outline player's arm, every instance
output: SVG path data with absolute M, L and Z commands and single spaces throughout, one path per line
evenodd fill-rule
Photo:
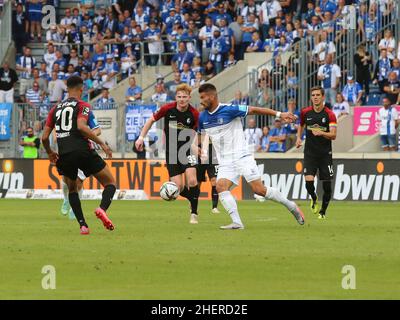
M 108 158 L 112 158 L 112 152 L 108 145 L 104 144 L 106 143 L 90 129 L 87 124 L 87 119 L 83 117 L 78 117 L 77 122 L 77 128 L 83 136 L 91 140 L 99 145 L 103 150 Z
M 302 141 L 301 136 L 302 138 L 305 127 L 305 124 L 301 125 L 298 125 L 297 133 L 296 148 L 300 148 L 302 145 Z
M 136 141 L 135 144 L 136 148 L 138 151 L 142 151 L 143 150 L 144 140 L 148 132 L 156 121 L 153 116 L 147 120 L 144 126 L 141 131 L 140 135 Z
M 59 158 L 58 153 L 51 149 L 50 145 L 50 141 L 49 138 L 55 126 L 54 119 L 53 121 L 53 116 L 55 111 L 55 107 L 53 107 L 50 111 L 46 120 L 46 124 L 45 124 L 41 139 L 43 146 L 47 153 L 49 158 L 52 163 L 56 163 L 58 159 Z
M 247 115 L 262 115 L 273 116 L 281 119 L 286 122 L 292 122 L 296 121 L 296 116 L 293 114 L 289 112 L 282 112 L 278 111 L 268 108 L 263 108 L 251 106 L 249 106 Z
M 336 135 L 337 129 L 336 131 L 336 126 L 330 126 L 330 130 L 329 132 L 325 132 L 320 130 L 312 130 L 313 135 L 316 136 L 320 136 L 325 138 L 329 140 L 334 140 L 336 139 Z

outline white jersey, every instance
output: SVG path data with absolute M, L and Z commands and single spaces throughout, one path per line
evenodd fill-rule
M 378 119 L 380 122 L 380 134 L 383 135 L 395 135 L 396 133 L 396 129 L 395 125 L 397 120 L 399 120 L 399 115 L 395 107 L 391 107 L 387 109 L 383 107 L 379 109 L 378 114 Z
M 248 148 L 246 141 L 241 118 L 247 116 L 248 110 L 248 106 L 244 105 L 228 104 L 221 104 L 211 113 L 204 110 L 200 115 L 198 128 L 199 132 L 205 132 L 210 138 L 215 149 L 219 164 L 222 165 L 231 164 L 244 157 L 251 155 Z

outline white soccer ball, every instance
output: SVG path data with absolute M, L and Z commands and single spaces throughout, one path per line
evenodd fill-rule
M 161 198 L 167 201 L 171 201 L 176 200 L 176 199 L 179 195 L 179 189 L 177 185 L 173 182 L 169 182 L 171 181 L 167 182 L 166 182 L 161 186 L 160 190 L 160 194 Z

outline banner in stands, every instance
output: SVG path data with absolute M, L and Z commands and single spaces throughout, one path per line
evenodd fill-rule
M 335 174 L 333 182 L 333 200 L 342 200 L 399 201 L 399 194 L 400 180 L 398 164 L 398 160 L 392 160 L 342 159 L 335 159 L 333 160 Z M 259 159 L 257 161 L 264 184 L 278 189 L 288 198 L 294 200 L 304 200 L 308 199 L 304 178 L 302 174 L 303 166 L 303 160 L 285 159 Z M 243 183 L 243 199 L 254 199 L 254 195 L 248 185 Z M 320 186 L 317 191 L 322 195 Z
M 353 135 L 373 135 L 379 131 L 380 122 L 378 119 L 378 111 L 383 106 L 359 106 L 354 108 L 354 116 Z M 400 105 L 395 108 L 400 112 Z
M 128 141 L 134 141 L 140 134 L 140 132 L 145 123 L 153 114 L 157 109 L 157 105 L 126 105 L 126 135 Z M 158 134 L 154 125 L 154 128 L 151 128 L 148 134 L 149 137 L 153 139 Z
M 135 160 L 121 159 L 119 160 L 106 160 L 116 180 L 117 189 L 122 190 L 143 190 L 149 199 L 160 199 L 159 195 L 159 191 L 162 184 L 170 179 L 169 178 L 164 160 Z M 34 160 L 34 189 L 61 189 L 61 177 L 58 175 L 56 167 L 47 160 Z M 203 199 L 211 199 L 211 184 L 207 182 L 202 184 L 200 197 Z M 90 177 L 84 181 L 84 189 L 101 189 L 100 185 L 95 178 Z M 242 199 L 242 191 L 241 185 L 234 189 L 233 193 L 238 200 Z
M 10 140 L 10 125 L 12 108 L 12 104 L 10 103 L 0 103 L 0 140 L 6 141 L 5 140 Z
M 110 147 L 113 150 L 117 150 L 117 135 L 116 128 L 118 128 L 117 117 L 117 110 L 113 109 L 108 110 L 92 110 L 100 126 L 102 132 L 101 135 L 102 137 Z
M 5 197 L 6 193 L 10 190 L 16 191 L 17 190 L 28 189 L 33 188 L 33 161 L 28 159 L 0 159 L 0 197 Z

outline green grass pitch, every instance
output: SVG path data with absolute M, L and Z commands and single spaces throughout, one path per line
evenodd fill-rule
M 368 203 L 332 202 L 327 220 L 320 221 L 308 211 L 308 203 L 301 203 L 307 219 L 305 227 L 299 226 L 284 207 L 270 202 L 241 201 L 239 207 L 246 230 L 221 231 L 218 227 L 231 221 L 225 212 L 215 216 L 210 213 L 210 201 L 200 201 L 200 225 L 189 225 L 188 202 L 140 201 L 114 201 L 109 214 L 117 228 L 113 232 L 106 231 L 92 213 L 98 202 L 84 201 L 83 206 L 91 232 L 90 236 L 80 236 L 77 221 L 70 221 L 58 212 L 62 201 L 38 200 L 5 200 L 0 201 L 1 229 L 0 254 L 0 299 L 365 299 L 400 299 L 400 216 L 398 203 Z M 42 268 L 46 265 L 53 265 L 56 271 L 56 290 L 42 289 Z M 353 265 L 356 271 L 356 290 L 342 289 L 342 268 L 346 265 Z

